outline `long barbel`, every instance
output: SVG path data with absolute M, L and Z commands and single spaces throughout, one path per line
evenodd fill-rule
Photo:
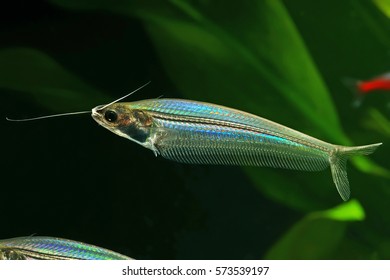
M 218 105 L 196 101 L 176 99 L 151 99 L 125 103 L 112 103 L 95 107 L 92 111 L 92 117 L 101 125 L 116 134 L 131 140 L 168 159 L 180 162 L 194 164 L 247 165 L 262 166 L 310 171 L 320 171 L 330 166 L 333 179 L 337 189 L 343 200 L 348 200 L 350 196 L 350 189 L 346 169 L 346 161 L 350 156 L 371 154 L 381 143 L 362 146 L 349 147 L 331 144 L 271 121 L 252 114 Z
M 130 257 L 97 246 L 71 240 L 53 237 L 33 236 L 28 237 L 22 237 L 0 240 L 0 260 L 27 260 L 31 259 L 48 260 L 130 260 Z

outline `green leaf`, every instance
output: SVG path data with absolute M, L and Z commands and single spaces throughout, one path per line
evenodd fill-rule
M 0 49 L 0 71 L 2 74 L 0 77 L 0 88 L 11 90 L 15 93 L 19 94 L 25 98 L 29 98 L 33 97 L 36 103 L 48 109 L 58 112 L 62 110 L 70 111 L 75 110 L 87 110 L 100 103 L 108 100 L 103 94 L 69 72 L 49 56 L 35 49 L 24 48 Z
M 353 199 L 349 201 L 349 202 L 341 204 L 331 209 L 326 210 L 317 212 L 313 212 L 311 215 L 312 218 L 325 218 L 340 221 L 361 221 L 365 219 L 365 213 L 363 208 L 359 202 L 355 199 Z
M 390 17 L 390 1 L 388 0 L 373 0 L 373 2 L 377 5 L 378 9 L 382 11 L 387 17 Z
M 364 219 L 365 215 L 363 208 L 357 200 L 351 200 L 350 202 L 344 203 L 329 210 L 314 212 L 309 214 L 300 221 L 295 224 L 268 252 L 265 257 L 267 259 L 330 259 L 337 251 L 343 239 L 348 222 L 361 221 Z

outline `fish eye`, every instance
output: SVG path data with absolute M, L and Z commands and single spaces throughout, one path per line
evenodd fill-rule
M 116 121 L 118 117 L 117 113 L 111 110 L 107 110 L 104 115 L 105 120 L 111 123 L 115 122 Z

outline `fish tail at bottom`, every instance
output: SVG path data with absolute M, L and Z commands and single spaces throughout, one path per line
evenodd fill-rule
M 336 146 L 334 151 L 330 155 L 329 159 L 333 180 L 340 195 L 344 201 L 348 200 L 350 196 L 350 189 L 348 180 L 347 175 L 346 167 L 346 163 L 349 157 L 357 155 L 368 155 L 374 152 L 382 143 L 377 143 L 375 144 L 360 146 L 351 147 L 341 146 Z

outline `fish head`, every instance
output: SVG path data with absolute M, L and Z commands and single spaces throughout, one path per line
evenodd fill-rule
M 120 136 L 131 140 L 146 147 L 151 133 L 151 128 L 153 124 L 153 117 L 148 112 L 136 108 L 130 103 L 116 103 L 108 105 L 100 105 L 92 109 L 92 117 L 98 124 L 116 134 Z

